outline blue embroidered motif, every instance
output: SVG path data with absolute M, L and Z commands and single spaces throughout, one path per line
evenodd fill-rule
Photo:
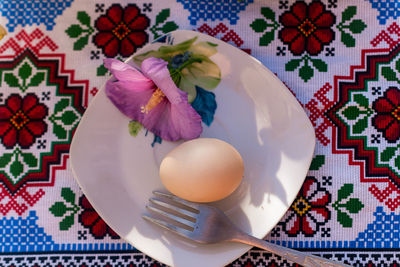
M 35 25 L 45 24 L 47 30 L 52 30 L 55 25 L 54 21 L 58 15 L 61 15 L 64 10 L 72 4 L 73 0 L 49 0 L 45 1 L 41 0 L 25 0 L 21 1 L 17 0 L 0 0 L 0 11 L 3 16 L 7 17 L 9 21 L 7 25 L 9 32 L 13 32 L 16 26 L 20 25 L 23 26 L 37 24 Z
M 185 9 L 189 10 L 190 14 L 189 18 L 191 25 L 195 25 L 199 19 L 204 19 L 205 21 L 211 19 L 212 21 L 219 20 L 228 19 L 230 22 L 230 24 L 236 24 L 239 18 L 238 14 L 245 9 L 248 4 L 253 3 L 253 0 L 245 0 L 243 1 L 233 0 L 178 0 L 177 1 L 182 3 Z
M 391 17 L 396 20 L 400 15 L 400 1 L 396 0 L 395 1 L 391 0 L 369 0 L 369 2 L 373 5 L 371 6 L 379 11 L 379 15 L 377 16 L 377 20 L 378 18 L 380 24 L 385 24 L 387 19 Z
M 24 219 L 20 217 L 16 218 L 9 218 L 3 217 L 0 221 L 0 252 L 32 252 L 55 251 L 91 251 L 106 250 L 137 251 L 134 247 L 127 243 L 122 243 L 122 241 L 116 241 L 113 243 L 102 243 L 68 244 L 58 244 L 53 241 L 51 236 L 44 232 L 44 228 L 37 225 L 38 216 L 37 216 L 35 211 L 30 211 L 28 216 Z

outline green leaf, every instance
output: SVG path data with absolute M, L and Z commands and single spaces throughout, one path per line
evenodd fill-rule
M 17 77 L 12 73 L 7 73 L 4 75 L 4 79 L 7 84 L 11 87 L 19 87 L 19 81 Z
M 398 156 L 397 156 L 394 163 L 397 168 L 400 169 L 400 155 Z
M 90 27 L 90 20 L 91 20 L 89 15 L 85 12 L 83 11 L 81 11 L 77 13 L 77 18 L 82 24 L 87 26 Z
M 299 70 L 299 76 L 306 82 L 312 78 L 314 74 L 314 70 L 309 65 L 305 64 Z
M 273 29 L 272 31 L 264 33 L 265 34 L 261 37 L 260 37 L 259 41 L 259 45 L 261 46 L 265 46 L 269 45 L 274 39 L 275 37 L 275 32 Z
M 262 19 L 258 18 L 260 19 L 255 19 L 250 25 L 253 30 L 258 33 L 264 32 L 267 28 L 267 22 L 263 19 Z
M 310 166 L 310 170 L 316 170 L 320 169 L 320 168 L 325 162 L 325 156 L 323 155 L 316 155 L 313 159 Z
M 272 9 L 271 9 L 267 7 L 262 7 L 261 9 L 261 13 L 264 17 L 273 21 L 275 21 L 275 14 Z
M 345 206 L 346 210 L 353 214 L 358 213 L 364 206 L 364 205 L 359 199 L 355 198 L 350 198 L 345 204 Z
M 382 161 L 386 162 L 390 161 L 390 159 L 394 157 L 396 153 L 396 152 L 398 149 L 398 147 L 386 147 L 381 153 L 380 157 Z
M 31 153 L 23 153 L 21 154 L 24 162 L 30 167 L 36 167 L 38 164 L 38 159 Z
M 1 156 L 0 157 L 0 168 L 3 168 L 8 165 L 8 164 L 11 160 L 12 156 L 12 153 L 5 153 Z
M 25 62 L 19 69 L 18 72 L 19 77 L 21 77 L 21 79 L 25 80 L 30 77 L 30 76 L 32 73 L 32 68 L 29 64 Z
M 63 113 L 61 117 L 61 121 L 66 125 L 72 125 L 78 118 L 78 116 L 73 111 L 69 110 Z
M 140 131 L 143 127 L 141 123 L 136 121 L 130 121 L 128 125 L 129 132 L 132 136 L 136 137 Z
M 65 204 L 62 202 L 55 202 L 49 209 L 50 212 L 56 217 L 61 217 L 67 212 L 67 208 Z
M 395 66 L 395 67 L 398 73 L 399 72 L 400 74 L 400 59 L 396 61 Z
M 77 24 L 74 24 L 72 25 L 68 28 L 67 28 L 65 32 L 66 32 L 68 36 L 72 38 L 76 38 L 80 35 L 82 34 L 83 30 L 81 26 Z
M 352 33 L 357 34 L 361 33 L 367 26 L 362 20 L 356 19 L 358 20 L 353 20 L 349 25 L 349 29 Z
M 69 104 L 69 100 L 66 98 L 61 99 L 59 102 L 57 102 L 54 108 L 54 112 L 55 114 L 65 109 Z
M 358 107 L 356 106 L 349 106 L 343 111 L 343 115 L 349 120 L 354 120 L 358 118 L 361 113 Z
M 53 133 L 60 139 L 65 139 L 67 136 L 67 131 L 61 126 L 55 123 L 53 123 Z
M 360 105 L 361 106 L 367 108 L 369 107 L 369 102 L 368 97 L 367 99 L 364 95 L 360 94 L 356 94 L 355 96 L 354 94 L 354 101 Z
M 351 34 L 345 32 L 341 32 L 341 40 L 343 44 L 347 47 L 355 47 L 355 40 L 352 35 L 349 35 Z
M 340 224 L 344 227 L 352 227 L 352 218 L 346 213 L 339 210 L 337 212 L 337 219 Z
M 164 22 L 170 15 L 170 9 L 169 8 L 161 10 L 161 12 L 156 16 L 156 20 L 155 24 L 157 25 Z
M 342 13 L 342 22 L 344 22 L 351 19 L 356 13 L 356 6 L 350 6 L 346 8 Z
M 22 163 L 18 160 L 18 157 L 10 166 L 10 170 L 11 174 L 15 177 L 18 177 L 23 171 L 24 167 Z
M 163 33 L 167 33 L 175 30 L 179 28 L 179 27 L 175 22 L 171 21 L 167 22 L 166 22 L 161 29 Z
M 293 71 L 298 68 L 302 60 L 300 59 L 293 59 L 291 60 L 285 64 L 285 70 L 288 71 Z
M 338 194 L 338 200 L 336 201 L 340 202 L 343 199 L 347 198 L 349 196 L 353 193 L 353 188 L 354 188 L 353 184 L 344 184 L 338 191 L 337 196 Z
M 318 71 L 323 72 L 327 72 L 328 66 L 323 60 L 319 59 L 311 59 L 311 61 L 313 65 Z
M 89 35 L 86 35 L 80 38 L 74 43 L 73 48 L 76 51 L 82 50 L 88 43 Z
M 61 221 L 59 225 L 60 229 L 64 231 L 69 229 L 74 223 L 74 217 L 75 213 L 71 213 L 71 214 L 67 216 Z
M 37 86 L 41 83 L 43 82 L 45 75 L 45 73 L 43 72 L 37 72 L 31 79 L 29 85 L 27 86 Z
M 101 65 L 97 68 L 97 76 L 105 76 L 107 74 L 108 70 L 103 64 Z
M 389 67 L 385 66 L 387 67 L 382 67 L 382 75 L 389 81 L 397 81 L 397 77 L 396 72 Z
M 61 191 L 61 195 L 64 199 L 66 201 L 72 204 L 73 205 L 74 205 L 75 199 L 75 194 L 70 188 L 64 187 Z
M 356 122 L 353 127 L 353 133 L 356 134 L 361 134 L 368 126 L 368 118 L 367 116 L 363 118 Z

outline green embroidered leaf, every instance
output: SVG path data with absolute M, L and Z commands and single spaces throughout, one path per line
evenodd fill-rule
M 128 125 L 129 132 L 132 136 L 136 137 L 140 131 L 143 127 L 141 123 L 136 121 L 130 121 Z
M 61 221 L 59 225 L 60 229 L 64 231 L 69 229 L 74 223 L 74 217 L 75 213 L 71 213 L 71 214 L 67 216 Z
M 352 227 L 352 218 L 346 213 L 339 210 L 337 210 L 337 219 L 340 224 L 344 227 Z
M 31 153 L 21 153 L 23 160 L 29 167 L 36 167 L 38 164 L 38 159 Z
M 382 75 L 389 81 L 397 81 L 397 77 L 396 72 L 389 67 L 385 66 L 387 67 L 382 67 Z
M 355 40 L 353 36 L 348 33 L 344 32 L 341 32 L 341 40 L 343 44 L 347 47 L 355 47 Z
M 354 120 L 358 118 L 361 113 L 358 107 L 356 106 L 349 106 L 343 111 L 343 115 L 349 120 Z
M 86 35 L 80 38 L 74 43 L 73 48 L 76 51 L 82 50 L 88 43 L 89 35 Z
M 11 174 L 15 177 L 17 177 L 23 172 L 24 168 L 23 164 L 18 160 L 18 157 L 10 166 L 10 170 Z
M 319 59 L 311 59 L 311 61 L 313 65 L 318 71 L 323 72 L 327 72 L 328 66 L 323 60 Z
M 267 32 L 261 37 L 260 37 L 259 41 L 259 45 L 262 46 L 266 46 L 270 44 L 274 39 L 275 35 L 275 32 L 273 31 L 269 31 L 271 32 Z
M 253 30 L 258 33 L 264 32 L 267 28 L 267 22 L 263 19 L 257 19 L 253 21 L 250 25 Z
M 303 65 L 299 70 L 299 76 L 306 82 L 312 78 L 314 74 L 314 69 L 312 68 L 308 65 Z
M 30 77 L 30 76 L 32 73 L 32 67 L 26 62 L 19 68 L 18 73 L 19 77 L 21 77 L 21 79 L 25 80 Z
M 398 73 L 399 72 L 400 74 L 400 59 L 396 61 L 395 66 L 395 67 Z
M 54 112 L 55 114 L 65 109 L 69 104 L 69 100 L 66 98 L 61 99 L 59 102 L 57 102 L 54 108 Z
M 77 13 L 77 18 L 82 24 L 87 26 L 90 27 L 90 17 L 86 12 L 82 11 L 81 11 Z
M 400 169 L 400 155 L 396 157 L 395 162 L 394 162 L 396 167 L 399 169 Z
M 43 82 L 45 75 L 45 73 L 43 72 L 37 72 L 31 79 L 29 85 L 27 86 L 37 86 L 41 83 Z
M 349 196 L 353 193 L 353 184 L 344 184 L 338 191 L 337 196 L 338 194 L 338 196 L 337 202 L 339 202 L 343 199 L 347 198 Z
M 351 19 L 356 13 L 356 6 L 350 6 L 346 8 L 342 13 L 342 20 L 340 21 L 344 22 Z
M 362 32 L 367 26 L 362 20 L 357 19 L 352 21 L 351 21 L 349 25 L 349 28 L 352 33 L 358 34 Z
M 293 71 L 298 68 L 302 60 L 300 59 L 293 59 L 291 60 L 285 64 L 285 70 L 288 71 Z
M 386 147 L 381 153 L 381 160 L 385 162 L 387 162 L 391 160 L 395 155 L 395 154 L 398 149 L 397 147 Z
M 17 77 L 12 73 L 7 73 L 4 75 L 4 79 L 9 86 L 12 87 L 19 87 L 19 82 Z
M 167 33 L 178 29 L 179 27 L 175 22 L 171 21 L 167 22 L 166 22 L 161 29 L 163 33 Z
M 78 116 L 73 111 L 69 110 L 63 113 L 61 117 L 61 121 L 66 125 L 72 125 L 78 118 Z
M 67 209 L 66 205 L 62 202 L 55 202 L 49 209 L 49 210 L 53 215 L 57 217 L 61 217 L 66 213 Z
M 64 187 L 66 188 L 62 188 L 61 192 L 61 196 L 65 199 L 64 200 L 72 204 L 73 205 L 74 205 L 75 199 L 75 194 L 70 188 Z
M 264 17 L 273 21 L 275 21 L 275 14 L 272 9 L 271 9 L 267 7 L 263 7 L 262 9 L 261 7 L 261 13 Z
M 367 116 L 363 118 L 358 121 L 354 124 L 353 129 L 352 129 L 354 134 L 359 134 L 363 132 L 368 126 L 368 118 Z
M 83 30 L 81 26 L 77 24 L 74 24 L 72 25 L 68 28 L 67 28 L 65 32 L 66 32 L 68 36 L 72 38 L 76 38 L 82 34 Z
M 353 214 L 358 213 L 364 206 L 364 205 L 359 199 L 355 198 L 350 198 L 345 204 L 345 206 L 346 210 Z
M 368 97 L 367 99 L 364 95 L 360 94 L 356 94 L 355 96 L 354 94 L 354 101 L 360 105 L 361 106 L 367 108 L 369 107 L 369 102 Z
M 310 170 L 316 170 L 320 169 L 320 168 L 325 162 L 325 156 L 323 155 L 316 155 L 313 159 L 311 163 L 309 171 Z
M 11 161 L 12 155 L 11 153 L 5 153 L 1 156 L 0 157 L 0 168 L 3 168 L 8 165 L 9 162 Z
M 65 139 L 67 136 L 67 131 L 61 126 L 55 123 L 53 123 L 53 133 L 60 139 Z
M 108 70 L 103 64 L 101 65 L 97 68 L 97 76 L 105 76 L 107 74 Z
M 157 25 L 164 22 L 170 15 L 170 9 L 168 8 L 166 9 L 161 10 L 161 11 L 156 17 L 156 23 L 155 21 L 156 25 Z

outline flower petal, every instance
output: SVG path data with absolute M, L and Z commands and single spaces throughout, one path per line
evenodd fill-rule
M 280 18 L 280 22 L 286 27 L 297 27 L 301 22 L 293 13 L 289 12 L 286 12 L 282 14 Z
M 6 107 L 5 106 L 1 106 L 0 109 L 0 120 L 6 120 L 10 119 L 13 115 L 10 110 Z
M 139 15 L 132 21 L 127 25 L 131 30 L 145 30 L 149 25 L 149 19 L 145 16 L 143 15 Z
M 194 85 L 191 80 L 187 79 L 186 76 L 182 76 L 180 81 L 179 82 L 178 87 L 182 90 L 188 94 L 188 102 L 191 103 L 194 101 L 197 95 L 197 91 L 195 87 L 195 83 Z
M 397 141 L 400 137 L 400 123 L 398 120 L 394 120 L 392 124 L 390 124 L 387 128 L 384 133 L 385 137 L 388 141 L 388 142 L 392 143 Z
M 147 41 L 148 40 L 148 36 L 145 32 L 139 31 L 141 32 L 135 32 L 131 33 L 127 36 L 136 47 L 136 48 L 139 47 L 143 46 Z
M 18 144 L 23 148 L 28 148 L 33 144 L 34 140 L 34 136 L 24 127 L 20 129 L 18 133 Z
M 392 121 L 396 119 L 391 115 L 387 114 L 379 114 L 372 118 L 372 122 L 373 126 L 379 130 L 383 130 L 387 128 L 392 122 Z
M 334 38 L 335 34 L 333 30 L 329 29 L 317 29 L 311 34 L 314 35 L 317 40 L 323 44 L 329 44 Z
M 10 128 L 11 127 L 13 127 L 11 123 L 8 121 L 0 121 L 0 136 L 4 135 Z
M 99 239 L 104 237 L 106 235 L 107 231 L 107 227 L 108 227 L 104 221 L 101 218 L 95 222 L 91 227 L 90 230 L 91 234 L 93 234 L 95 238 Z
M 302 219 L 302 229 L 301 229 L 305 236 L 309 236 L 309 237 L 313 236 L 318 227 L 308 216 L 303 216 Z
M 305 39 L 304 35 L 298 35 L 298 36 L 293 42 L 289 44 L 291 52 L 295 55 L 301 55 L 305 50 Z
M 283 29 L 279 32 L 279 38 L 285 43 L 290 43 L 298 37 L 301 33 L 297 28 L 288 27 Z
M 291 10 L 294 16 L 296 16 L 301 22 L 305 20 L 306 19 L 307 11 L 308 8 L 306 3 L 302 2 L 296 2 L 291 8 Z
M 136 18 L 139 13 L 139 8 L 134 4 L 130 4 L 124 9 L 123 20 L 126 23 L 124 24 L 129 24 L 132 20 Z
M 121 56 L 126 57 L 127 57 L 133 54 L 136 49 L 136 48 L 132 42 L 127 38 L 123 38 L 125 39 L 121 40 L 121 47 L 119 53 L 120 51 Z
M 314 21 L 313 22 L 313 23 L 317 28 L 330 27 L 335 23 L 335 17 L 332 13 L 328 11 L 323 14 Z
M 385 93 L 386 96 L 389 101 L 396 107 L 400 106 L 400 90 L 395 87 L 390 87 Z
M 202 88 L 207 90 L 211 90 L 218 86 L 220 82 L 221 78 L 221 74 L 220 69 L 215 63 L 206 57 L 202 57 L 201 63 L 197 62 L 191 64 L 187 67 L 182 70 L 182 74 L 187 80 L 196 85 Z
M 27 112 L 25 113 L 29 118 L 30 119 L 42 119 L 46 117 L 48 113 L 47 107 L 42 104 L 38 104 Z
M 198 54 L 202 55 L 206 57 L 209 57 L 217 53 L 219 51 L 216 49 L 216 45 L 213 44 L 209 42 L 200 42 L 190 47 L 188 51 L 192 52 L 194 54 Z
M 7 133 L 3 136 L 3 143 L 6 148 L 11 148 L 16 144 L 17 140 L 17 130 L 13 127 L 11 127 Z
M 287 221 L 286 226 L 286 230 L 285 232 L 290 236 L 294 236 L 298 235 L 298 234 L 300 230 L 300 226 L 301 218 L 303 218 L 299 216 L 295 213 L 293 213 L 293 214 L 290 219 L 290 220 Z
M 113 4 L 107 11 L 107 15 L 110 20 L 116 25 L 118 25 L 122 20 L 123 9 L 122 8 L 119 4 Z
M 109 17 L 103 15 L 98 18 L 95 23 L 95 27 L 100 31 L 112 31 L 117 25 L 112 21 L 111 21 Z
M 84 194 L 80 199 L 80 206 L 81 206 L 86 210 L 94 210 L 94 209 L 91 204 L 88 200 L 86 196 Z
M 35 106 L 38 102 L 38 98 L 35 94 L 31 93 L 28 93 L 24 98 L 22 102 L 22 111 L 25 113 Z
M 6 106 L 13 112 L 11 113 L 15 113 L 20 109 L 21 109 L 22 104 L 22 100 L 20 96 L 15 94 L 12 94 L 6 101 Z
M 322 45 L 320 41 L 312 34 L 307 38 L 307 42 L 306 48 L 307 52 L 311 55 L 317 55 L 321 52 L 322 48 Z
M 119 60 L 115 59 L 104 59 L 103 61 L 106 68 L 110 70 L 110 71 L 118 81 L 126 81 L 131 83 L 130 90 L 139 91 L 152 89 L 155 87 L 154 83 L 150 79 L 146 77 L 139 71 L 135 68 Z
M 115 35 L 110 32 L 100 32 L 95 35 L 93 41 L 94 39 L 95 44 L 101 47 L 106 46 L 112 39 L 116 39 Z
M 392 102 L 385 98 L 379 98 L 374 102 L 373 103 L 373 109 L 378 113 L 388 113 L 392 112 L 392 111 L 395 107 Z
M 95 223 L 96 221 L 100 219 L 99 215 L 93 210 L 85 210 L 81 213 L 80 218 L 80 219 L 83 225 L 88 227 Z
M 324 12 L 324 5 L 320 2 L 313 2 L 309 5 L 308 10 L 308 20 L 309 18 L 312 22 L 313 21 Z
M 167 66 L 167 62 L 161 59 L 150 58 L 143 61 L 142 68 L 143 73 L 149 77 L 162 91 L 168 99 L 171 105 L 165 121 L 160 119 L 162 132 L 158 135 L 162 138 L 171 141 L 175 141 L 182 138 L 185 139 L 191 139 L 199 137 L 202 131 L 201 120 L 200 116 L 188 102 L 187 93 L 184 92 L 177 88 L 170 75 Z M 145 122 L 143 124 L 147 129 Z M 152 111 L 151 114 L 155 114 Z M 158 108 L 159 104 L 155 109 Z
M 47 127 L 46 123 L 42 121 L 30 121 L 32 122 L 28 122 L 25 126 L 33 135 L 37 137 L 40 136 L 46 131 Z

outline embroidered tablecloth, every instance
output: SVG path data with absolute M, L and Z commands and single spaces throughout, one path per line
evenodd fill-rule
M 258 59 L 281 79 L 302 105 L 314 126 L 317 140 L 313 162 L 301 190 L 285 216 L 266 238 L 281 245 L 316 254 L 357 266 L 398 266 L 400 258 L 400 117 L 400 2 L 385 0 L 340 1 L 336 0 L 280 0 L 272 1 L 250 0 L 118 0 L 0 0 L 0 266 L 162 266 L 122 240 L 97 214 L 76 183 L 69 168 L 69 150 L 74 131 L 91 100 L 106 80 L 106 70 L 102 62 L 105 57 L 126 58 L 147 43 L 172 30 L 187 29 L 208 34 L 236 46 Z M 253 249 L 233 262 L 230 266 L 294 266 L 294 264 L 264 251 Z

